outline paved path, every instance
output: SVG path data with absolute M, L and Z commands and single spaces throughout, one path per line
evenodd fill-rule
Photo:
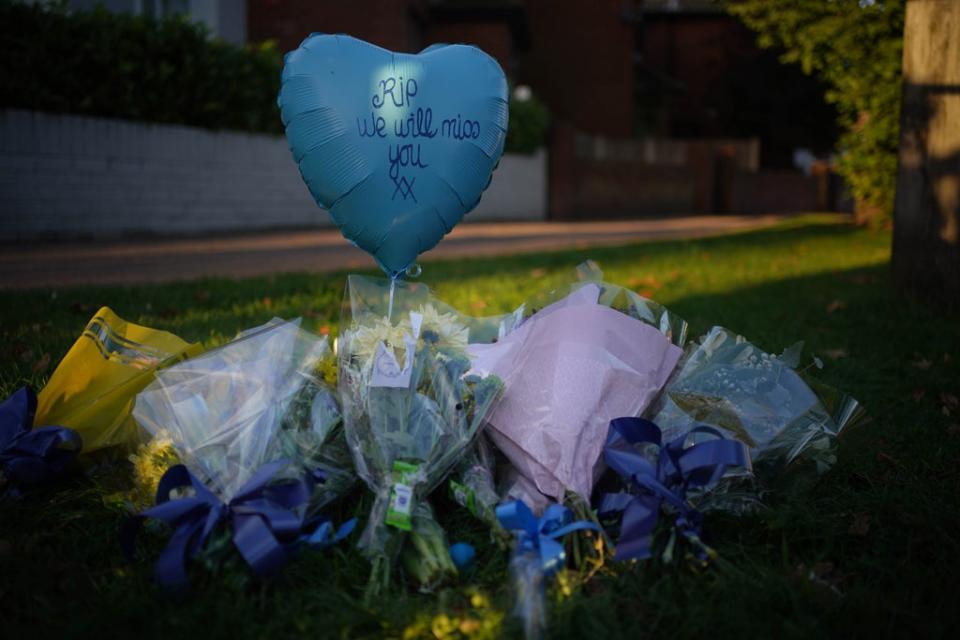
M 186 280 L 209 276 L 242 277 L 294 271 L 325 272 L 348 268 L 355 269 L 375 267 L 371 258 L 345 241 L 336 229 L 324 229 L 198 239 L 166 239 L 0 246 L 0 289 L 23 289 L 65 287 L 89 284 L 127 284 Z M 559 223 L 537 222 L 461 224 L 434 249 L 421 256 L 421 261 L 535 252 L 602 245 L 614 245 L 646 240 L 701 237 L 767 226 L 783 220 L 786 216 L 768 215 L 764 216 L 703 216 L 604 222 Z

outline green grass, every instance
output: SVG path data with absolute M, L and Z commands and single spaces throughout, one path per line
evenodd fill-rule
M 818 378 L 849 392 L 865 404 L 873 420 L 842 437 L 838 465 L 814 484 L 775 492 L 765 512 L 742 518 L 708 517 L 707 534 L 722 558 L 704 573 L 656 563 L 611 567 L 568 595 L 550 591 L 551 637 L 675 637 L 946 636 L 956 626 L 960 559 L 960 315 L 941 312 L 899 296 L 888 280 L 890 234 L 855 229 L 821 217 L 803 217 L 769 230 L 696 241 L 655 243 L 504 258 L 428 263 L 422 277 L 441 298 L 474 316 L 509 311 L 530 295 L 570 279 L 573 266 L 590 257 L 602 266 L 607 281 L 627 285 L 663 303 L 689 321 L 694 336 L 719 323 L 776 352 L 800 339 L 826 363 Z M 478 545 L 478 568 L 458 586 L 429 597 L 401 587 L 372 609 L 360 603 L 368 567 L 349 546 L 301 554 L 274 582 L 261 584 L 232 562 L 212 572 L 197 569 L 189 598 L 167 598 L 151 583 L 152 562 L 164 539 L 149 535 L 135 564 L 122 562 L 115 535 L 124 513 L 104 503 L 105 486 L 123 479 L 117 468 L 101 467 L 89 475 L 0 504 L 0 625 L 5 637 L 78 637 L 438 637 L 466 618 L 480 621 L 463 629 L 512 636 L 519 628 L 501 613 L 510 608 L 505 555 L 486 543 L 486 532 L 440 497 L 436 503 L 451 537 Z M 4 396 L 26 381 L 40 387 L 50 370 L 41 365 L 45 353 L 56 363 L 100 304 L 109 305 L 123 317 L 213 345 L 274 316 L 304 316 L 307 328 L 335 332 L 345 274 L 321 276 L 297 274 L 244 280 L 0 294 L 0 393 Z M 352 499 L 339 515 L 362 509 Z

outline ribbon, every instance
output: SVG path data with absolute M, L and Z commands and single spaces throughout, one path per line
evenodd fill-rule
M 232 532 L 232 542 L 257 575 L 266 576 L 275 573 L 287 560 L 288 554 L 285 545 L 299 541 L 303 523 L 303 518 L 294 511 L 307 503 L 315 483 L 309 475 L 299 479 L 269 484 L 278 472 L 290 463 L 284 459 L 264 465 L 237 493 L 227 504 L 222 502 L 181 464 L 171 467 L 160 480 L 157 495 L 157 505 L 127 520 L 121 530 L 121 545 L 127 557 L 132 558 L 136 536 L 146 518 L 158 519 L 174 527 L 173 535 L 157 561 L 156 576 L 162 586 L 175 588 L 187 585 L 186 563 L 199 552 L 212 532 L 219 526 L 228 526 Z M 171 500 L 170 491 L 191 487 L 194 495 Z
M 505 529 L 517 532 L 517 542 L 516 555 L 531 552 L 539 556 L 541 569 L 545 575 L 550 575 L 564 565 L 566 560 L 564 546 L 557 540 L 570 533 L 580 530 L 593 530 L 602 533 L 602 529 L 594 523 L 582 520 L 574 521 L 572 512 L 567 508 L 558 504 L 552 504 L 545 511 L 543 516 L 537 518 L 523 501 L 515 500 L 497 506 L 496 515 L 499 522 Z
M 0 405 L 0 466 L 8 477 L 20 483 L 27 484 L 39 483 L 62 475 L 68 465 L 80 451 L 82 442 L 79 434 L 68 428 L 57 426 L 46 426 L 36 429 L 32 429 L 37 405 L 36 393 L 29 387 L 22 387 Z
M 702 514 L 689 505 L 686 493 L 692 487 L 709 487 L 715 484 L 730 466 L 750 467 L 749 451 L 743 443 L 725 438 L 720 431 L 702 425 L 663 445 L 662 433 L 657 425 L 647 419 L 626 417 L 612 420 L 604 452 L 605 462 L 625 480 L 637 493 L 604 494 L 598 511 L 601 519 L 622 512 L 621 533 L 614 558 L 620 560 L 649 558 L 652 554 L 652 537 L 664 502 L 673 507 L 676 512 L 675 529 L 698 548 L 698 558 L 704 562 L 711 552 L 700 540 Z M 660 448 L 656 466 L 638 451 L 637 444 L 651 444 Z M 714 438 L 685 448 L 684 441 L 692 434 L 702 434 Z
M 322 516 L 304 527 L 304 530 L 313 532 L 301 535 L 299 541 L 310 547 L 321 549 L 331 546 L 345 539 L 354 529 L 357 523 L 357 518 L 352 518 L 337 528 L 329 518 Z

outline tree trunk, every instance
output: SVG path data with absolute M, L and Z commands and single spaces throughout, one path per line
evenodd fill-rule
M 955 306 L 960 304 L 960 0 L 907 0 L 903 61 L 903 88 L 898 176 L 894 220 L 893 269 L 898 283 L 909 291 Z

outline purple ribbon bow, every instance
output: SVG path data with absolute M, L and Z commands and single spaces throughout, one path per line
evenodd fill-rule
M 308 502 L 315 481 L 309 476 L 270 484 L 278 472 L 289 464 L 285 459 L 264 465 L 237 493 L 229 502 L 223 503 L 181 464 L 171 467 L 160 480 L 157 495 L 157 505 L 127 520 L 121 530 L 121 545 L 128 558 L 132 558 L 136 536 L 146 518 L 158 519 L 175 527 L 172 536 L 156 563 L 156 579 L 163 587 L 176 588 L 188 585 L 186 565 L 203 547 L 210 534 L 219 526 L 228 526 L 232 532 L 232 542 L 257 575 L 266 576 L 277 572 L 289 557 L 287 546 L 299 540 L 304 521 L 296 510 Z M 171 500 L 169 495 L 173 489 L 192 487 L 193 495 Z
M 698 548 L 698 557 L 705 561 L 707 557 L 706 547 L 700 542 L 702 514 L 688 504 L 686 494 L 690 487 L 709 487 L 715 484 L 730 466 L 749 466 L 749 451 L 743 443 L 725 438 L 718 430 L 703 425 L 663 445 L 662 434 L 657 425 L 647 419 L 626 417 L 612 420 L 604 452 L 605 462 L 627 482 L 635 493 L 605 494 L 601 500 L 598 514 L 602 519 L 622 512 L 621 531 L 615 554 L 617 560 L 650 558 L 653 535 L 663 502 L 670 504 L 676 511 L 675 528 Z M 655 466 L 637 450 L 637 444 L 652 444 L 660 448 Z M 714 439 L 684 447 L 685 439 L 692 434 L 704 434 Z
M 81 449 L 81 438 L 74 430 L 58 426 L 48 426 L 32 429 L 37 405 L 36 393 L 29 387 L 22 387 L 0 405 L 0 467 L 12 479 L 21 484 L 35 484 L 61 476 Z

